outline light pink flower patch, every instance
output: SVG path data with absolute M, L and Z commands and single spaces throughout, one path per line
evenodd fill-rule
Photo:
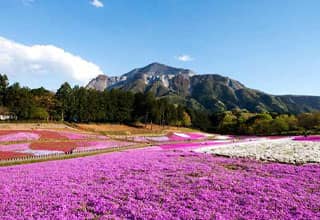
M 176 132 L 166 136 L 160 136 L 144 137 L 140 137 L 138 136 L 133 138 L 134 141 L 141 142 L 153 141 L 154 142 L 162 142 L 179 141 L 198 140 L 207 138 L 209 136 L 203 133 L 190 133 L 192 132 L 186 133 L 180 133 Z
M 160 145 L 161 148 L 165 150 L 180 149 L 189 150 L 193 149 L 198 148 L 209 146 L 218 145 L 229 143 L 230 142 L 212 141 L 206 141 L 202 142 L 186 143 L 178 143 L 168 144 Z
M 166 136 L 159 136 L 157 137 L 147 137 L 147 140 L 158 142 L 166 142 L 171 140 Z
M 129 142 L 113 141 L 87 141 L 85 142 L 80 142 L 78 143 L 78 147 L 74 150 L 78 151 L 95 150 L 113 148 L 122 147 L 131 145 L 134 144 Z
M 0 136 L 0 141 L 3 142 L 18 141 L 35 140 L 39 139 L 40 136 L 38 134 L 29 132 L 16 132 L 18 133 L 14 133 L 3 135 Z
M 148 136 L 150 137 L 146 136 L 148 137 L 140 136 L 135 136 L 134 138 L 133 136 L 133 141 L 140 142 L 147 142 L 151 141 L 156 142 L 166 142 L 170 141 L 170 138 L 166 136 Z
M 197 140 L 204 139 L 208 137 L 209 136 L 203 133 L 199 133 L 189 132 L 187 133 L 174 133 L 171 135 L 169 137 L 171 141 L 178 141 L 193 140 Z
M 66 137 L 71 140 L 75 140 L 88 139 L 107 139 L 107 137 L 106 136 L 90 134 L 79 133 L 67 132 L 59 132 L 59 134 Z
M 29 148 L 30 143 L 21 143 L 23 144 L 18 144 L 4 145 L 0 145 L 0 151 L 21 151 L 28 150 Z
M 182 136 L 178 134 L 177 136 L 177 133 L 175 133 L 169 136 L 170 141 L 184 141 L 190 139 L 190 137 L 188 136 Z

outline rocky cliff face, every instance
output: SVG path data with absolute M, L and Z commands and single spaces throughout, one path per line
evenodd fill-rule
M 171 67 L 161 64 L 157 63 L 153 63 L 145 67 L 135 69 L 119 77 L 108 77 L 105 75 L 100 75 L 96 78 L 90 81 L 87 87 L 92 89 L 103 90 L 109 88 L 118 88 L 131 89 L 143 92 L 148 89 L 154 87 L 162 87 L 168 90 L 172 89 L 171 86 L 176 87 L 180 80 L 184 79 L 188 80 L 190 76 L 196 75 L 190 70 Z
M 172 67 L 157 63 L 153 63 L 144 67 L 135 69 L 119 77 L 108 77 L 105 75 L 101 75 L 90 81 L 86 88 L 101 90 L 116 88 L 136 92 L 152 92 L 158 97 L 168 97 L 172 102 L 176 102 L 187 105 L 191 107 L 203 109 L 210 111 L 219 111 L 228 110 L 236 108 L 246 109 L 253 112 L 269 111 L 285 113 L 296 113 L 320 110 L 320 97 L 314 96 L 276 96 L 248 88 L 239 82 L 235 80 L 216 74 L 205 74 L 196 75 L 193 71 L 186 69 Z
M 126 80 L 126 77 L 120 76 L 122 77 L 114 76 L 109 77 L 106 75 L 100 75 L 90 81 L 87 85 L 86 88 L 89 89 L 95 89 L 99 91 L 103 91 L 108 88 L 122 81 Z
M 95 89 L 101 91 L 105 90 L 108 86 L 108 77 L 105 75 L 100 75 L 90 81 L 86 87 L 88 89 Z

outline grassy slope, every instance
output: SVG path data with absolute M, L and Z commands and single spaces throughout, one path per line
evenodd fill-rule
M 146 127 L 142 125 L 140 126 L 132 126 L 116 124 L 77 124 L 75 125 L 78 129 L 88 131 L 95 132 L 107 135 L 156 135 L 165 134 L 171 131 L 185 131 L 183 132 L 192 131 L 196 131 L 189 128 L 166 126 L 163 127 L 158 125 L 154 125 L 148 124 Z

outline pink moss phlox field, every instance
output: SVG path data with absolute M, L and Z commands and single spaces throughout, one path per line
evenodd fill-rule
M 200 142 L 182 143 L 175 143 L 159 145 L 160 148 L 163 149 L 167 150 L 178 149 L 190 150 L 191 149 L 205 147 L 217 145 L 226 144 L 226 142 L 212 141 L 203 141 L 205 142 Z
M 307 137 L 301 136 L 297 136 L 299 137 L 294 137 L 293 140 L 296 141 L 309 141 L 316 142 L 320 142 L 320 136 L 305 136 Z
M 59 134 L 66 137 L 71 140 L 75 140 L 88 139 L 107 139 L 107 137 L 106 136 L 90 134 L 81 133 L 65 132 L 59 132 Z
M 133 141 L 138 142 L 151 142 L 149 141 L 156 142 L 168 142 L 170 141 L 169 137 L 165 136 L 149 136 L 151 137 L 145 136 L 136 136 L 132 138 Z
M 78 147 L 74 150 L 78 151 L 93 150 L 95 150 L 104 149 L 122 147 L 131 145 L 134 144 L 129 142 L 115 141 L 84 141 L 78 143 Z
M 200 133 L 187 133 L 187 134 L 192 140 L 196 140 L 201 139 L 208 137 L 206 134 Z
M 41 137 L 38 134 L 30 132 L 18 132 L 9 134 L 1 135 L 0 136 L 0 142 L 7 142 L 18 141 L 35 140 L 39 139 Z
M 170 141 L 170 138 L 166 136 L 159 136 L 157 137 L 147 137 L 146 139 L 149 141 L 162 142 L 166 142 Z
M 168 136 L 171 142 L 172 141 L 181 141 L 192 140 L 196 140 L 203 139 L 207 137 L 208 136 L 202 133 L 199 133 L 189 132 L 187 133 L 172 133 L 172 134 Z
M 180 141 L 188 141 L 195 140 L 204 139 L 208 137 L 206 134 L 200 133 L 188 132 L 190 133 L 173 133 L 166 136 L 159 136 L 143 137 L 139 136 L 133 137 L 133 140 L 139 142 L 146 142 L 150 141 L 157 142 L 161 142 Z
M 30 145 L 29 143 L 22 143 L 20 144 L 16 144 L 4 145 L 0 145 L 0 151 L 21 151 L 28 150 Z
M 190 136 L 186 134 L 178 133 L 173 133 L 173 134 L 169 136 L 170 141 L 182 141 L 190 139 L 191 140 Z
M 271 163 L 263 163 L 240 159 L 220 158 L 205 154 L 200 154 L 177 151 L 134 151 L 108 154 L 67 160 L 0 168 L 0 219 L 152 219 L 301 219 L 311 220 L 320 218 L 320 165 L 307 165 L 299 166 Z

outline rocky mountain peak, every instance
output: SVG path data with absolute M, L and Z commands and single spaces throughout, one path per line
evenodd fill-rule
M 190 75 L 194 74 L 194 72 L 190 70 L 181 68 L 177 68 L 168 66 L 160 63 L 154 62 L 144 67 L 138 68 L 135 69 L 123 75 L 126 76 L 129 78 L 138 77 L 144 74 L 147 75 L 157 76 L 166 75 L 171 75 L 186 74 L 190 74 Z
M 106 87 L 107 89 L 108 83 L 108 79 L 107 75 L 98 75 L 98 76 L 90 81 L 86 87 L 88 89 L 95 89 L 101 91 L 105 90 Z
M 121 76 L 113 76 L 109 77 L 105 75 L 99 75 L 88 83 L 87 88 L 95 89 L 101 91 L 112 88 L 135 92 L 152 92 L 158 97 L 168 97 L 174 103 L 181 103 L 189 107 L 207 111 L 218 111 L 231 110 L 237 108 L 242 109 L 246 109 L 252 112 L 263 112 L 265 111 L 285 113 L 296 113 L 320 110 L 320 97 L 298 96 L 280 96 L 272 95 L 256 90 L 248 88 L 238 81 L 218 74 L 196 74 L 192 71 L 187 69 L 171 67 L 160 63 L 155 62 L 143 67 L 135 69 Z

